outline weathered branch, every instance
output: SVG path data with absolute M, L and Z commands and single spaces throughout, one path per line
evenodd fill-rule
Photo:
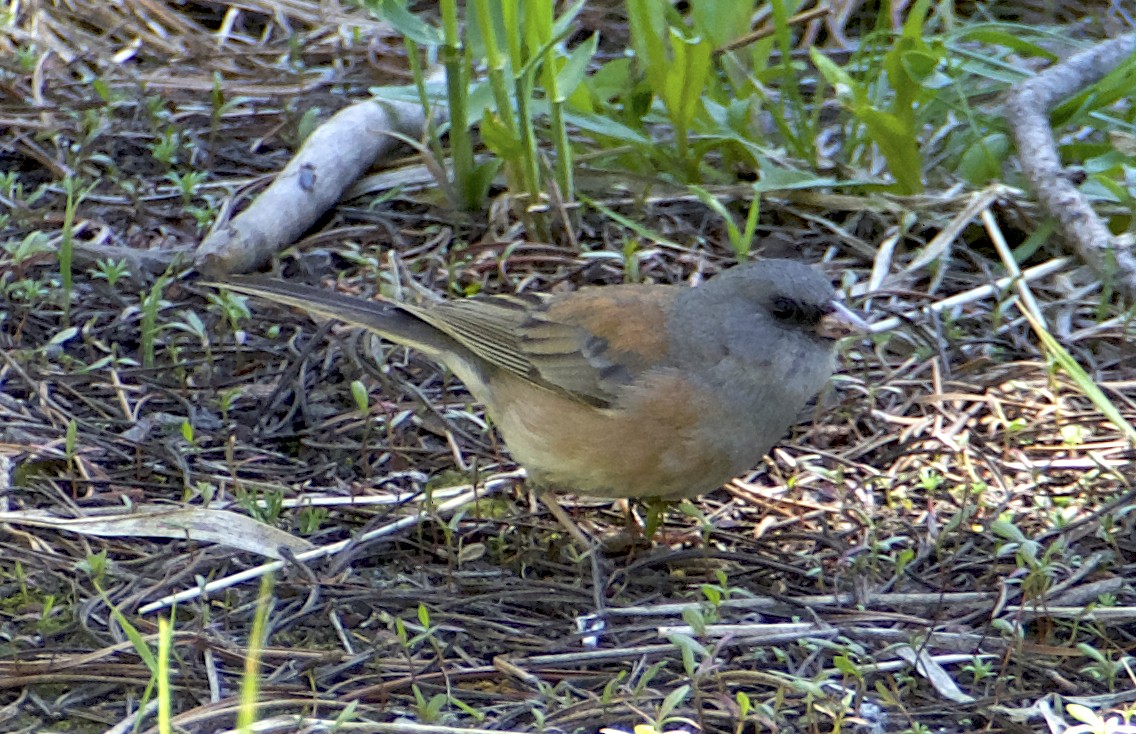
M 1097 82 L 1136 51 L 1136 34 L 1129 34 L 1103 43 L 1075 55 L 1018 85 L 1006 98 L 1006 117 L 1014 135 L 1023 172 L 1033 187 L 1040 205 L 1057 219 L 1063 236 L 1070 242 L 1078 255 L 1103 279 L 1112 279 L 1115 286 L 1131 296 L 1136 295 L 1136 256 L 1132 251 L 1130 238 L 1115 238 L 1063 169 L 1047 112 L 1059 100 Z
M 313 131 L 301 148 L 268 188 L 232 220 L 210 232 L 195 252 L 195 264 L 198 269 L 214 275 L 247 272 L 266 264 L 276 252 L 295 241 L 325 212 L 339 201 L 344 193 L 376 160 L 394 147 L 398 140 L 391 132 L 418 139 L 422 137 L 427 113 L 419 104 L 368 100 L 342 109 Z

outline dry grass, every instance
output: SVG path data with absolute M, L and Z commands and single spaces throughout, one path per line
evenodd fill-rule
M 895 277 L 863 304 L 875 318 L 906 314 L 897 330 L 843 350 L 844 369 L 811 417 L 753 475 L 696 503 L 698 515 L 671 512 L 664 544 L 616 557 L 616 569 L 600 590 L 555 523 L 515 489 L 442 517 L 421 500 L 422 489 L 467 483 L 513 467 L 463 390 L 431 363 L 397 349 L 374 367 L 371 345 L 292 313 L 257 305 L 237 341 L 222 310 L 179 276 L 165 285 L 152 367 L 142 367 L 143 299 L 154 280 L 108 282 L 79 267 L 70 314 L 59 308 L 59 270 L 53 253 L 16 257 L 13 246 L 38 231 L 53 251 L 63 235 L 66 194 L 57 181 L 70 171 L 95 185 L 75 215 L 74 235 L 87 258 L 153 248 L 184 249 L 201 236 L 195 212 L 212 213 L 232 193 L 255 189 L 284 162 L 309 109 L 331 110 L 403 66 L 381 29 L 357 11 L 309 2 L 244 4 L 218 53 L 218 5 L 59 3 L 27 6 L 1 38 L 0 168 L 15 173 L 23 191 L 0 192 L 9 215 L 0 237 L 0 409 L 0 510 L 78 519 L 163 503 L 235 509 L 323 547 L 422 510 L 421 523 L 308 565 L 287 562 L 277 576 L 262 671 L 263 718 L 294 715 L 373 722 L 412 721 L 504 730 L 589 731 L 674 717 L 667 727 L 739 732 L 742 693 L 757 730 L 953 731 L 1038 726 L 1054 692 L 1104 713 L 1136 702 L 1132 448 L 1076 385 L 1052 366 L 1009 290 L 934 314 L 923 307 L 994 281 L 999 262 L 981 235 L 953 247 L 946 262 Z M 218 544 L 143 536 L 99 537 L 55 529 L 46 521 L 3 525 L 0 554 L 0 730 L 101 731 L 128 718 L 152 675 L 107 605 L 120 610 L 152 643 L 157 615 L 136 613 L 148 602 L 258 565 L 263 558 Z M 339 276 L 338 288 L 371 289 L 391 247 L 423 286 L 439 292 L 560 288 L 625 279 L 620 262 L 517 238 L 516 223 L 499 213 L 488 222 L 438 209 L 425 191 L 402 190 L 372 209 L 365 201 L 343 206 L 283 261 L 293 277 Z M 961 207 L 958 198 L 895 201 L 891 210 L 771 199 L 764 211 L 766 253 L 822 261 L 850 287 L 869 282 L 876 243 L 895 231 L 899 211 L 917 215 L 887 270 L 897 274 Z M 184 732 L 231 727 L 258 590 L 247 582 L 176 607 L 173 711 Z M 1072 263 L 1030 285 L 1053 332 L 1129 420 L 1136 423 L 1136 359 L 1133 318 Z M 640 251 L 639 277 L 671 282 L 730 262 L 716 219 L 695 201 L 665 197 L 608 204 L 687 248 Z M 619 252 L 628 233 L 593 213 L 581 221 L 579 240 Z M 600 533 L 621 523 L 619 510 L 592 501 L 574 509 L 583 524 Z M 1029 219 L 1023 204 L 1005 198 L 994 210 L 1005 229 Z M 184 198 L 168 172 L 207 171 L 205 182 Z M 156 161 L 153 147 L 177 137 L 175 163 Z M 354 379 L 368 387 L 371 401 L 361 409 L 348 388 Z M 598 598 L 608 607 L 601 630 L 592 630 Z M 215 115 L 211 92 L 230 103 Z M 1043 248 L 1029 266 L 1057 257 Z

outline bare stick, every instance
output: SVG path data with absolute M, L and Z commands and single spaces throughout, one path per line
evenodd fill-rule
M 349 187 L 381 156 L 391 150 L 398 141 L 397 135 L 418 139 L 422 137 L 427 112 L 417 103 L 368 100 L 342 109 L 313 131 L 293 158 L 267 189 L 245 210 L 225 224 L 215 227 L 196 250 L 195 263 L 199 270 L 214 275 L 248 272 L 266 264 L 276 252 L 295 241 L 326 211 L 337 203 Z
M 1007 119 L 1014 135 L 1023 172 L 1032 185 L 1042 207 L 1057 218 L 1062 233 L 1078 254 L 1102 279 L 1115 278 L 1115 286 L 1130 295 L 1136 295 L 1136 257 L 1131 250 L 1131 240 L 1113 236 L 1062 168 L 1052 130 L 1049 124 L 1048 111 L 1057 101 L 1097 82 L 1136 51 L 1136 34 L 1130 34 L 1101 43 L 1086 51 L 1075 55 L 1018 85 L 1007 97 L 1005 106 Z

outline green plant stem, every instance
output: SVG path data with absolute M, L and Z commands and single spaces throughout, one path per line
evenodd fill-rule
M 468 64 L 458 25 L 456 0 L 441 0 L 440 7 L 443 24 L 443 43 L 441 54 L 446 72 L 450 122 L 450 143 L 453 169 L 452 178 L 458 193 L 460 207 L 470 211 L 480 205 L 479 196 L 473 184 L 474 161 L 468 123 L 468 105 L 467 92 L 469 79 Z
M 555 100 L 550 103 L 551 130 L 556 151 L 556 178 L 562 200 L 569 202 L 574 201 L 574 176 L 572 166 L 573 155 L 563 115 L 564 105 L 563 101 Z
M 424 110 L 431 110 L 433 106 L 426 86 L 425 75 L 419 56 L 419 47 L 417 43 L 408 37 L 404 37 L 408 61 L 417 93 L 421 104 Z M 426 118 L 427 130 L 427 139 L 431 152 L 437 161 L 441 162 L 445 158 L 437 128 L 436 122 L 432 114 L 427 114 Z
M 476 0 L 475 4 L 480 22 L 481 34 L 486 56 L 488 74 L 492 91 L 502 125 L 511 133 L 516 132 L 516 122 L 512 114 L 512 105 L 509 98 L 506 74 L 507 60 L 498 43 L 496 29 L 488 0 Z

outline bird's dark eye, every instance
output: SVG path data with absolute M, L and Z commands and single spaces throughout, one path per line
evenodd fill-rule
M 827 311 L 824 307 L 816 304 L 808 303 L 784 296 L 778 296 L 773 299 L 770 306 L 770 312 L 776 320 L 786 324 L 797 326 L 816 326 Z

